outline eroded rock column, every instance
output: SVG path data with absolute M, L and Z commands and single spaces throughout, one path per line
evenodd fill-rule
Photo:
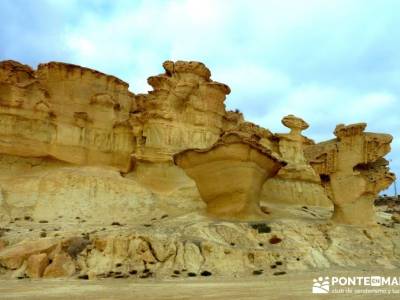
M 333 140 L 317 144 L 306 148 L 306 154 L 312 166 L 321 177 L 324 186 L 329 196 L 332 200 L 334 204 L 334 212 L 332 218 L 335 222 L 347 224 L 360 225 L 366 225 L 375 224 L 375 213 L 373 203 L 379 192 L 387 188 L 394 181 L 395 175 L 388 170 L 388 163 L 383 157 L 390 152 L 391 135 L 364 132 L 366 126 L 365 122 L 346 126 L 342 124 L 336 126 L 334 133 L 337 138 Z

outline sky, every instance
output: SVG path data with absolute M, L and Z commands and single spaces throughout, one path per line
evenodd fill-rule
M 149 76 L 163 73 L 162 64 L 165 60 L 192 60 L 204 62 L 212 72 L 212 79 L 229 85 L 232 91 L 225 102 L 228 109 L 238 109 L 243 112 L 246 119 L 276 132 L 286 132 L 280 121 L 286 114 L 295 114 L 308 122 L 310 127 L 304 134 L 318 142 L 335 137 L 332 133 L 336 125 L 363 122 L 368 122 L 367 131 L 390 133 L 394 136 L 391 153 L 388 157 L 392 170 L 400 176 L 400 1 L 396 0 L 172 0 L 143 0 L 0 0 L 0 60 L 13 59 L 36 68 L 37 64 L 50 61 L 62 61 L 89 67 L 116 76 L 129 83 L 131 92 L 142 93 L 152 89 L 146 84 Z M 394 194 L 392 186 L 387 194 Z

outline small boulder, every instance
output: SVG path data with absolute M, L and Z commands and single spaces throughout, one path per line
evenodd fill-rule
M 48 265 L 49 264 L 49 260 L 46 253 L 42 253 L 40 254 L 32 255 L 28 258 L 27 262 L 27 266 L 26 273 L 30 278 L 39 278 L 43 276 L 44 271 Z
M 75 272 L 75 265 L 71 257 L 67 254 L 63 252 L 60 252 L 54 256 L 54 258 L 51 264 L 45 269 L 43 277 L 48 278 L 67 277 L 72 276 Z

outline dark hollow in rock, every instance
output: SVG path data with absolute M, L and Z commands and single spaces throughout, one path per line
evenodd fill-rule
M 45 232 L 41 232 L 40 235 L 40 237 L 46 237 L 47 235 L 47 233 Z
M 168 214 L 164 214 L 166 215 L 162 215 L 161 218 L 162 219 L 169 217 L 168 216 Z
M 151 227 L 153 225 L 149 224 L 143 224 L 143 226 L 147 227 Z
M 252 224 L 251 227 L 256 230 L 259 232 L 257 233 L 269 233 L 271 232 L 271 228 L 265 223 L 259 223 L 255 224 Z
M 120 271 L 118 271 L 113 273 L 116 275 L 121 275 L 123 273 Z
M 202 273 L 201 271 L 201 276 L 210 276 L 213 274 L 211 272 L 207 271 L 203 271 Z
M 271 213 L 268 209 L 267 207 L 263 206 L 260 207 L 260 208 L 262 212 L 266 214 L 270 214 Z
M 265 245 L 263 243 L 259 243 L 259 246 L 263 247 Z
M 278 265 L 282 265 L 282 262 L 280 261 L 276 261 L 275 264 Z
M 232 242 L 230 244 L 231 246 L 235 246 L 236 244 Z
M 170 276 L 174 278 L 179 278 L 179 275 L 174 274 L 172 275 Z
M 274 265 L 271 265 L 270 268 L 272 269 L 274 269 L 278 266 Z
M 298 261 L 300 261 L 300 258 L 298 257 L 295 259 Z
M 270 238 L 269 241 L 270 244 L 276 244 L 281 242 L 282 240 L 282 239 L 276 236 L 274 236 Z
M 114 226 L 123 226 L 118 222 L 112 222 L 111 225 Z
M 181 273 L 180 272 L 179 270 L 174 270 L 173 273 L 177 275 Z
M 287 273 L 285 271 L 281 271 L 279 272 L 274 272 L 273 275 L 283 275 Z
M 263 272 L 263 270 L 254 270 L 253 273 L 253 275 L 261 275 Z
M 137 274 L 137 270 L 133 270 L 129 271 L 129 274 L 133 275 Z
M 122 265 L 122 263 L 118 263 L 114 266 L 119 267 L 123 266 Z
M 87 275 L 81 275 L 77 277 L 79 278 L 78 279 L 88 280 L 89 278 L 89 276 Z
M 48 223 L 48 221 L 46 220 L 40 220 L 39 223 Z
M 119 274 L 115 276 L 114 277 L 114 278 L 119 279 L 123 278 L 127 278 L 128 276 L 125 274 Z
M 197 275 L 197 274 L 193 272 L 189 272 L 187 275 L 190 277 L 196 277 Z
M 146 269 L 143 270 L 143 273 L 149 273 L 150 271 L 150 270 L 146 268 Z

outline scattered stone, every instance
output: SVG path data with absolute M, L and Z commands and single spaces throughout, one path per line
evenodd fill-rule
M 271 229 L 267 224 L 263 223 L 258 223 L 256 224 L 252 224 L 251 227 L 256 230 L 259 232 L 257 233 L 270 233 L 271 231 Z
M 210 276 L 213 274 L 211 272 L 207 271 L 203 271 L 202 273 L 201 271 L 201 276 L 207 276 L 205 277 Z
M 253 273 L 253 275 L 259 275 L 263 274 L 263 270 L 254 270 Z
M 279 275 L 283 275 L 287 273 L 285 271 L 281 271 L 279 272 L 275 272 L 272 274 L 276 276 Z
M 46 220 L 40 220 L 39 223 L 48 223 L 48 221 Z
M 191 272 L 187 273 L 187 276 L 190 277 L 196 277 L 197 275 L 197 274 L 193 272 Z
M 270 244 L 276 244 L 281 242 L 282 240 L 282 239 L 276 236 L 274 236 L 270 238 L 269 241 Z

